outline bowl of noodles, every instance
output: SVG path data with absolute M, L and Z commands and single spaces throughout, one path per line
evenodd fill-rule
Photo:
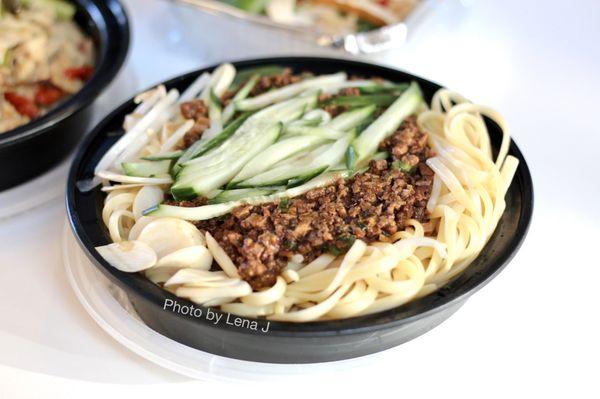
M 11 171 L 0 176 L 0 190 L 6 189 L 35 177 L 61 160 L 70 152 L 86 130 L 90 115 L 89 105 L 114 78 L 125 60 L 129 43 L 129 28 L 125 11 L 117 0 L 106 1 L 36 0 L 1 0 L 0 5 L 0 168 Z
M 286 57 L 227 63 L 178 77 L 146 91 L 121 106 L 98 125 L 79 150 L 69 175 L 67 206 L 71 226 L 84 252 L 101 272 L 125 291 L 140 317 L 150 328 L 185 345 L 219 355 L 245 360 L 280 363 L 307 363 L 347 359 L 387 349 L 421 335 L 446 319 L 508 263 L 526 236 L 533 208 L 532 182 L 525 160 L 510 136 L 507 123 L 499 113 L 429 81 L 400 71 L 351 60 L 304 57 Z

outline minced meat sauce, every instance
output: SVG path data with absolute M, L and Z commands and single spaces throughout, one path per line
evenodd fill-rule
M 203 100 L 195 99 L 190 101 L 182 103 L 180 106 L 181 115 L 186 119 L 193 120 L 194 124 L 184 136 L 183 141 L 183 149 L 190 147 L 195 142 L 200 139 L 205 130 L 210 126 L 209 111 Z
M 238 207 L 229 214 L 218 218 L 194 223 L 199 229 L 211 233 L 237 266 L 241 277 L 257 289 L 271 286 L 293 255 L 302 254 L 306 263 L 326 252 L 336 254 L 345 253 L 357 238 L 366 242 L 389 241 L 394 234 L 404 229 L 409 218 L 427 222 L 426 205 L 431 193 L 434 172 L 424 163 L 433 154 L 427 144 L 427 135 L 419 130 L 413 118 L 404 122 L 399 130 L 381 144 L 381 148 L 390 154 L 388 159 L 371 161 L 368 170 L 347 180 L 341 179 L 329 186 L 312 190 L 301 196 L 255 206 L 247 205 Z M 205 198 L 177 203 L 181 206 L 199 206 L 207 203 Z

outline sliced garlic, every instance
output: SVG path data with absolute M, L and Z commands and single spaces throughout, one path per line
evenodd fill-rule
M 205 270 L 209 270 L 212 264 L 213 258 L 209 250 L 205 246 L 199 245 L 195 245 L 175 251 L 159 259 L 157 267 L 188 268 Z
M 157 218 L 149 216 L 143 216 L 138 219 L 137 218 L 135 223 L 132 227 L 129 232 L 128 238 L 130 241 L 137 240 L 138 237 L 142 230 L 151 222 L 155 220 L 157 220 Z
M 145 271 L 145 275 L 149 280 L 155 284 L 161 284 L 166 282 L 180 269 L 170 268 L 152 268 Z
M 133 273 L 148 269 L 154 266 L 157 262 L 157 256 L 154 250 L 148 244 L 138 241 L 122 241 L 124 242 L 114 243 L 103 246 L 96 247 L 96 249 L 105 260 L 117 269 L 124 272 Z
M 137 240 L 145 243 L 154 249 L 160 259 L 171 253 L 187 247 L 206 244 L 204 238 L 198 229 L 192 224 L 184 220 L 173 218 L 158 218 L 145 226 L 139 234 Z
M 143 186 L 139 191 L 134 199 L 132 208 L 135 219 L 137 220 L 143 217 L 142 212 L 147 209 L 151 208 L 161 203 L 164 199 L 164 194 L 161 188 L 157 186 Z
M 229 285 L 237 283 L 240 279 L 230 279 L 224 272 L 218 271 L 208 271 L 196 269 L 181 269 L 170 278 L 165 284 L 165 286 L 180 285 L 186 285 L 199 287 L 206 286 L 216 286 Z

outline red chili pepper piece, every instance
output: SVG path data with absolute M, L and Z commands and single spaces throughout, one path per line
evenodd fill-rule
M 83 81 L 89 80 L 92 76 L 95 70 L 93 66 L 84 66 L 80 67 L 67 68 L 64 72 L 66 77 L 70 79 L 75 79 Z
M 48 82 L 45 82 L 38 85 L 35 96 L 35 102 L 39 105 L 46 107 L 48 107 L 52 105 L 62 98 L 65 94 L 63 90 Z
M 40 112 L 38 108 L 33 101 L 23 96 L 13 92 L 4 92 L 4 98 L 16 109 L 19 114 L 26 116 L 30 118 L 35 118 L 39 116 Z

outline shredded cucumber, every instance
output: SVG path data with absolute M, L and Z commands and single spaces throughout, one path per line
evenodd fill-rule
M 270 195 L 264 196 L 249 197 L 240 200 L 217 204 L 208 205 L 197 207 L 183 207 L 161 204 L 144 211 L 144 215 L 158 217 L 173 217 L 191 221 L 207 220 L 224 215 L 231 212 L 235 208 L 241 205 L 247 204 L 252 205 L 258 205 L 275 201 L 281 198 L 292 198 L 304 194 L 313 189 L 330 185 L 339 179 L 344 179 L 350 176 L 351 172 L 346 169 L 341 171 L 329 172 L 321 175 L 299 186 L 287 189 Z
M 277 190 L 266 188 L 251 188 L 249 189 L 240 189 L 226 190 L 222 191 L 216 196 L 209 200 L 209 204 L 218 204 L 227 202 L 236 201 L 246 198 L 253 197 L 265 196 L 271 194 Z
M 312 151 L 292 160 L 286 160 L 265 172 L 239 183 L 238 187 L 254 187 L 274 185 L 294 185 L 307 180 L 323 172 L 329 168 L 338 164 L 344 159 L 344 155 L 353 137 L 352 135 L 348 135 L 331 144 L 325 144 Z
M 332 119 L 329 123 L 325 124 L 324 126 L 331 129 L 345 131 L 355 128 L 359 126 L 372 117 L 375 112 L 377 108 L 375 105 L 369 105 L 364 107 L 345 112 Z
M 405 92 L 378 118 L 370 125 L 356 138 L 352 144 L 352 148 L 356 155 L 355 162 L 359 162 L 375 153 L 381 141 L 396 131 L 405 118 L 416 112 L 423 101 L 422 93 L 417 83 L 413 82 Z
M 235 101 L 245 99 L 250 93 L 255 86 L 259 79 L 261 75 L 253 75 L 248 81 L 236 94 L 230 103 L 224 108 L 222 115 L 222 123 L 227 123 L 234 115 L 236 111 L 235 106 Z
M 175 184 L 171 187 L 171 191 L 175 199 L 186 199 L 193 198 L 199 195 L 205 195 L 211 191 L 229 182 L 231 178 L 235 176 L 244 165 L 247 162 L 263 149 L 275 142 L 281 131 L 281 125 L 273 125 L 269 127 L 251 124 L 248 130 L 260 130 L 262 134 L 253 134 L 257 138 L 250 143 L 241 143 L 237 150 L 231 153 L 232 157 L 211 167 L 203 170 L 202 163 L 197 163 L 200 167 L 191 172 L 186 173 L 187 167 L 184 167 L 178 176 Z M 232 148 L 236 144 L 235 142 L 231 144 Z
M 250 161 L 232 180 L 230 185 L 233 186 L 242 181 L 257 175 L 265 171 L 270 167 L 278 162 L 287 158 L 290 156 L 324 142 L 324 138 L 317 136 L 299 136 L 284 139 L 274 144 L 266 149 Z
M 126 162 L 122 164 L 122 168 L 126 175 L 130 176 L 143 177 L 151 177 L 167 175 L 171 164 L 171 160 L 164 160 L 160 161 L 132 162 Z
M 311 136 L 334 140 L 338 139 L 347 135 L 347 133 L 343 131 L 330 128 L 326 126 L 288 126 L 286 129 L 286 135 L 293 136 Z
M 249 113 L 245 113 L 232 122 L 219 134 L 209 140 L 198 140 L 187 149 L 178 160 L 175 167 L 180 170 L 180 166 L 190 160 L 200 156 L 217 147 L 234 134 L 251 114 Z
M 308 90 L 317 90 L 325 86 L 345 81 L 348 76 L 342 72 L 331 75 L 325 75 L 314 78 L 307 79 L 300 82 L 267 92 L 258 96 L 241 100 L 235 102 L 236 109 L 241 111 L 256 110 L 275 103 L 292 98 Z
M 230 88 L 232 90 L 236 90 L 250 78 L 255 75 L 262 77 L 266 77 L 270 76 L 279 75 L 283 73 L 285 68 L 278 65 L 266 65 L 264 66 L 248 68 L 238 72 Z
M 394 102 L 397 98 L 397 95 L 389 94 L 374 94 L 370 95 L 344 96 L 339 96 L 325 102 L 325 105 L 345 106 L 353 108 L 356 107 L 362 107 L 370 105 L 384 106 L 388 106 Z
M 244 165 L 265 149 L 276 141 L 280 134 L 283 124 L 300 117 L 307 108 L 313 109 L 317 101 L 317 94 L 301 97 L 268 107 L 254 114 L 244 121 L 231 137 L 227 138 L 219 147 L 203 155 L 185 162 L 176 177 L 176 182 L 171 188 L 171 192 L 176 199 L 185 199 L 192 198 L 198 195 L 203 195 L 226 184 L 236 175 L 240 172 Z
M 141 159 L 149 161 L 155 161 L 172 160 L 180 158 L 183 154 L 185 152 L 181 150 L 177 150 L 159 155 L 153 155 L 142 157 Z

